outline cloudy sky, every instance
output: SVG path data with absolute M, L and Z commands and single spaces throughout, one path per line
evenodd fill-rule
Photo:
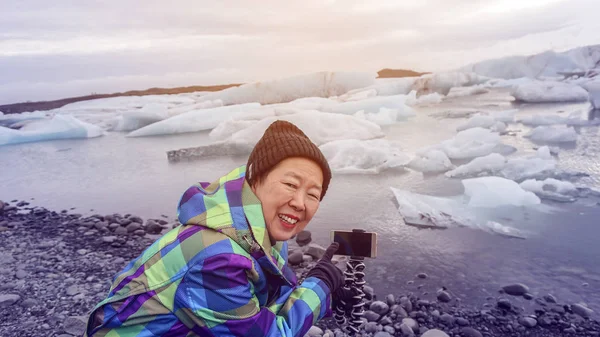
M 84 0 L 0 0 L 0 104 L 31 100 L 43 100 L 96 93 L 107 93 L 135 89 L 244 82 L 276 78 L 316 71 L 376 71 L 382 68 L 407 68 L 424 71 L 450 70 L 480 60 L 510 55 L 527 55 L 552 49 L 560 51 L 580 46 L 600 43 L 599 0 L 363 0 L 210 0 Z

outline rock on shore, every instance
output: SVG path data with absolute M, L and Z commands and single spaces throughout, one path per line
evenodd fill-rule
M 107 294 L 111 278 L 132 259 L 136 257 L 166 230 L 178 224 L 159 219 L 143 219 L 137 216 L 113 214 L 84 217 L 66 210 L 57 212 L 38 207 L 30 207 L 26 201 L 0 202 L 0 275 L 0 337 L 53 336 L 67 337 L 80 335 L 84 328 L 88 312 Z M 509 293 L 520 294 L 528 287 L 511 288 L 496 299 L 496 306 L 482 310 L 464 307 L 452 295 L 451 289 L 441 288 L 436 295 L 437 301 L 424 300 L 411 292 L 407 285 L 398 285 L 398 293 L 385 295 L 384 300 L 378 300 L 372 288 L 366 285 L 366 311 L 359 336 L 381 337 L 394 336 L 454 337 L 509 336 L 600 336 L 600 323 L 592 318 L 593 312 L 583 303 L 564 304 L 552 295 L 535 299 L 546 304 L 532 313 L 525 313 L 512 304 Z M 298 242 L 290 240 L 290 256 L 297 254 L 293 267 L 300 281 L 322 255 L 326 248 L 310 242 L 310 233 L 304 233 Z M 344 334 L 331 317 L 321 321 L 307 334 L 312 337 L 338 337 Z M 335 255 L 334 260 L 341 269 L 345 268 L 344 258 Z M 414 277 L 422 282 L 431 280 L 424 273 Z

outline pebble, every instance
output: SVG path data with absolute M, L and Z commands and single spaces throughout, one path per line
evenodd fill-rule
M 423 337 L 450 337 L 448 334 L 441 330 L 435 329 L 430 329 L 420 336 Z
M 31 299 L 25 299 L 21 304 L 22 307 L 25 308 L 30 308 L 34 306 L 38 305 L 38 301 L 30 298 Z
M 368 332 L 372 333 L 377 332 L 377 323 L 375 322 L 369 322 L 365 324 L 364 328 L 366 332 Z
M 66 294 L 69 296 L 73 296 L 76 295 L 80 293 L 80 291 L 77 285 L 71 285 L 73 286 L 69 286 L 66 290 Z
M 21 269 L 20 269 L 18 270 L 17 271 L 15 275 L 17 277 L 15 278 L 22 279 L 28 276 L 27 272 Z
M 406 324 L 409 327 L 415 332 L 417 332 L 419 328 L 419 326 L 418 322 L 411 318 L 403 318 L 402 320 L 402 324 Z
M 123 227 L 119 227 L 114 230 L 114 233 L 120 235 L 124 235 L 128 233 L 127 229 Z
M 142 227 L 142 225 L 138 223 L 131 223 L 131 222 L 125 227 L 128 233 L 131 233 L 141 229 Z M 123 225 L 122 222 L 121 225 Z
M 313 243 L 308 245 L 305 253 L 311 256 L 317 260 L 321 258 L 325 252 L 326 249 L 323 247 Z
M 77 250 L 77 252 L 79 255 L 83 255 L 87 254 L 88 251 L 85 249 L 81 249 Z
M 296 241 L 298 245 L 302 247 L 308 244 L 312 241 L 311 232 L 309 231 L 304 230 L 297 234 Z
M 363 317 L 367 319 L 368 322 L 375 322 L 379 320 L 380 316 L 380 315 L 370 310 L 366 310 L 363 316 Z
M 452 297 L 451 296 L 448 292 L 441 290 L 442 291 L 438 291 L 437 295 L 437 299 L 441 302 L 445 302 L 445 303 L 450 301 Z
M 0 297 L 0 308 L 4 308 L 12 305 L 21 299 L 20 295 L 14 294 L 1 294 Z
M 387 316 L 383 317 L 379 322 L 379 324 L 383 325 L 384 326 L 392 324 L 393 322 L 391 318 Z
M 317 337 L 322 336 L 324 332 L 323 331 L 322 329 L 316 326 L 312 326 L 307 333 L 308 336 L 313 337 Z
M 465 327 L 460 330 L 463 337 L 483 337 L 481 332 L 471 327 Z
M 132 233 L 135 235 L 140 236 L 144 236 L 146 233 L 146 231 L 142 229 L 137 229 L 139 230 L 136 230 Z
M 425 279 L 429 276 L 425 273 L 420 273 L 416 275 L 418 276 L 417 277 L 421 279 Z
M 110 243 L 114 242 L 117 238 L 116 236 L 104 236 L 103 238 L 102 236 L 102 241 L 106 243 Z
M 413 330 L 406 324 L 405 325 L 404 323 L 399 326 L 399 330 L 400 330 L 403 336 L 413 336 L 415 335 Z
M 519 323 L 524 326 L 528 328 L 532 328 L 536 326 L 537 324 L 537 320 L 531 317 L 522 317 L 519 319 Z
M 292 265 L 298 265 L 303 262 L 303 255 L 302 251 L 295 251 L 290 255 L 288 257 L 288 262 Z
M 503 309 L 510 310 L 512 307 L 512 305 L 508 299 L 502 298 L 498 300 L 497 305 L 498 307 Z
M 450 326 L 454 324 L 455 322 L 455 317 L 447 313 L 445 313 L 440 316 L 440 319 L 445 325 Z
M 393 309 L 393 313 L 394 313 L 399 317 L 403 318 L 408 317 L 408 313 L 406 311 L 402 306 L 398 305 Z
M 529 292 L 529 288 L 525 285 L 521 283 L 514 283 L 516 284 L 511 284 L 503 287 L 502 290 L 507 294 L 515 296 L 521 296 Z
M 66 333 L 76 336 L 82 335 L 86 327 L 87 319 L 87 317 L 83 316 L 71 316 L 66 318 L 63 328 Z
M 527 300 L 531 300 L 535 297 L 533 295 L 529 293 L 525 293 L 524 295 L 523 293 L 523 298 Z
M 461 326 L 466 326 L 470 324 L 470 323 L 467 319 L 460 317 L 459 316 L 456 320 L 456 323 Z
M 380 332 L 376 332 L 373 337 L 392 337 L 389 332 L 383 331 L 378 331 Z
M 557 303 L 557 302 L 556 298 L 552 295 L 550 294 L 548 294 L 544 296 L 544 300 L 549 303 Z
M 380 301 L 376 301 L 371 304 L 369 309 L 374 312 L 380 315 L 384 315 L 388 313 L 389 311 L 389 306 L 384 302 Z
M 395 303 L 395 298 L 393 294 L 388 294 L 386 297 L 386 302 L 390 307 L 394 305 Z
M 368 300 L 372 300 L 374 297 L 375 293 L 373 288 L 369 286 L 365 286 L 363 287 L 363 291 L 365 294 L 365 299 Z
M 589 318 L 593 312 L 594 311 L 581 304 L 574 304 L 571 306 L 572 312 L 584 318 Z
M 307 263 L 313 262 L 314 260 L 314 258 L 312 256 L 308 255 L 303 255 L 302 260 L 302 262 Z
M 143 224 L 143 221 L 141 217 L 137 216 L 131 216 L 128 218 L 131 222 L 140 223 L 138 224 Z
M 154 235 L 162 233 L 163 227 L 155 221 L 151 220 L 148 220 L 146 224 L 145 232 L 146 232 Z M 136 224 L 140 226 L 141 226 L 141 224 L 137 222 L 132 222 L 131 225 L 135 225 Z
M 412 302 L 405 296 L 400 298 L 400 304 L 406 311 L 408 313 L 412 312 L 413 306 L 412 307 Z

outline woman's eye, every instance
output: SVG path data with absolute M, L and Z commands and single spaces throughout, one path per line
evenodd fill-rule
M 295 188 L 295 185 L 291 183 L 284 183 L 285 185 L 290 187 Z

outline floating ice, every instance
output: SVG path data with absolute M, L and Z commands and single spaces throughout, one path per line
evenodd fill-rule
M 15 130 L 3 127 L 0 127 L 0 145 L 24 143 L 60 139 L 85 138 L 89 138 L 98 137 L 104 135 L 104 130 L 99 127 L 79 120 L 71 116 L 61 115 L 56 115 L 49 119 L 43 119 L 32 121 L 25 125 L 20 130 Z
M 483 111 L 479 110 L 471 109 L 457 109 L 455 110 L 448 110 L 429 114 L 429 116 L 436 118 L 444 119 L 445 118 L 451 119 L 466 118 L 472 117 L 474 115 L 479 114 Z
M 466 179 L 462 181 L 468 201 L 468 206 L 477 207 L 493 208 L 503 206 L 526 206 L 540 204 L 540 199 L 533 193 L 525 190 L 517 183 L 511 180 L 499 177 L 478 177 L 480 178 Z
M 41 111 L 36 111 L 32 112 L 25 112 L 17 114 L 0 115 L 0 126 L 15 127 L 23 125 L 22 121 L 23 122 L 28 122 L 34 120 L 45 119 L 49 117 L 48 113 Z
M 552 156 L 548 147 L 544 146 L 537 150 L 536 154 L 532 156 L 517 158 L 512 158 L 508 159 L 505 166 L 498 175 L 516 181 L 521 181 L 525 179 L 535 178 L 547 176 L 553 173 L 556 168 L 556 162 Z
M 524 239 L 527 234 L 517 229 L 503 225 L 495 221 L 491 220 L 489 214 L 468 206 L 464 197 L 461 196 L 446 198 L 424 195 L 390 187 L 398 203 L 398 209 L 406 224 L 418 227 L 425 228 L 445 229 L 451 227 L 469 227 L 483 230 L 487 232 L 513 238 L 517 238 Z
M 376 174 L 385 170 L 403 168 L 411 159 L 403 152 L 398 143 L 392 142 L 382 139 L 365 140 L 347 139 L 329 142 L 320 146 L 320 148 L 326 158 L 333 171 L 339 173 L 365 173 Z
M 367 87 L 375 83 L 376 73 L 334 72 L 320 72 L 310 74 L 275 80 L 246 84 L 238 87 L 234 87 L 202 96 L 200 100 L 214 100 L 219 99 L 226 105 L 257 102 L 263 104 L 269 104 L 290 102 L 297 99 L 305 97 L 325 97 L 338 96 L 344 94 L 353 89 L 362 88 Z
M 591 104 L 594 109 L 600 109 L 600 80 L 598 80 L 588 83 L 584 86 L 588 92 L 589 94 L 589 99 Z
M 533 103 L 568 102 L 580 102 L 588 100 L 588 92 L 580 86 L 561 82 L 541 81 L 537 81 L 516 86 L 512 91 L 511 94 L 518 101 Z
M 473 73 L 465 72 L 443 72 L 441 73 L 437 73 L 424 75 L 417 79 L 411 88 L 411 90 L 415 90 L 420 94 L 432 93 L 436 92 L 443 95 L 447 95 L 453 87 L 463 87 L 481 84 L 490 79 Z
M 348 91 L 345 95 L 339 96 L 342 100 L 346 97 L 362 97 L 371 95 L 373 90 L 374 90 L 377 96 L 405 95 L 409 93 L 418 77 L 408 77 L 404 78 L 375 79 L 375 84 L 362 88 Z
M 445 173 L 446 176 L 451 178 L 472 177 L 483 175 L 491 175 L 503 169 L 506 163 L 506 158 L 498 153 L 493 153 L 483 157 L 479 157 L 474 159 L 470 162 Z
M 520 110 L 516 109 L 509 109 L 511 110 L 506 110 L 494 112 L 490 112 L 489 115 L 493 117 L 496 121 L 506 123 L 510 123 L 514 122 L 514 120 L 516 113 Z
M 553 143 L 570 142 L 575 142 L 578 136 L 576 132 L 573 127 L 561 126 L 539 126 L 530 131 L 529 133 L 523 136 L 539 142 L 549 142 Z
M 212 129 L 223 121 L 231 118 L 235 118 L 246 113 L 252 112 L 259 108 L 261 104 L 253 103 L 244 104 L 199 110 L 193 110 L 149 125 L 129 133 L 127 137 L 134 137 L 149 136 L 195 132 Z
M 414 170 L 425 173 L 435 173 L 444 172 L 454 168 L 454 166 L 448 157 L 443 151 L 435 149 L 429 149 L 417 153 L 415 157 L 411 160 L 407 167 Z
M 396 95 L 394 96 L 381 96 L 373 97 L 357 101 L 344 102 L 342 103 L 326 104 L 315 110 L 317 110 L 334 113 L 345 114 L 354 114 L 359 111 L 362 111 L 366 113 L 378 113 L 383 108 L 398 110 L 400 114 L 414 114 L 411 108 L 407 106 L 406 101 L 412 97 L 408 95 Z
M 502 145 L 500 137 L 497 133 L 494 133 L 489 130 L 478 127 L 476 127 L 459 132 L 454 138 L 444 141 L 439 145 L 439 149 L 445 152 L 450 159 L 464 159 L 485 156 L 495 151 Z
M 383 107 L 381 107 L 378 113 L 366 113 L 361 110 L 354 114 L 354 117 L 367 120 L 382 126 L 385 125 L 390 125 L 396 123 L 401 120 L 406 120 L 407 118 L 415 116 L 414 112 L 411 108 L 407 107 L 403 109 L 390 109 Z
M 542 181 L 532 179 L 523 181 L 520 185 L 523 189 L 534 193 L 540 197 L 546 199 L 563 202 L 573 202 L 579 193 L 577 187 L 570 182 L 557 180 L 552 178 L 548 178 Z
M 457 127 L 457 131 L 461 131 L 477 127 L 485 128 L 489 129 L 490 128 L 496 124 L 496 122 L 495 118 L 491 116 L 481 115 L 478 115 L 471 117 L 468 121 L 462 124 Z
M 448 98 L 453 97 L 460 97 L 476 95 L 484 94 L 489 92 L 489 89 L 486 88 L 482 85 L 474 85 L 476 86 L 468 87 L 456 87 L 451 89 L 447 96 Z
M 362 90 L 360 89 L 351 93 L 349 93 L 339 96 L 338 99 L 340 101 L 345 102 L 361 100 L 374 97 L 377 96 L 377 90 L 372 88 L 370 89 L 366 89 Z
M 423 104 L 421 105 L 430 104 L 437 104 L 442 102 L 444 97 L 444 96 L 436 92 L 434 93 L 422 95 L 418 97 L 414 105 L 419 104 Z
M 574 126 L 587 126 L 596 125 L 600 124 L 600 120 L 595 119 L 591 120 L 584 117 L 584 111 L 578 110 L 571 113 L 566 117 L 561 115 L 555 114 L 540 114 L 529 116 L 524 117 L 518 120 L 521 124 L 532 126 L 555 125 L 562 124 Z
M 496 78 L 492 79 L 485 83 L 486 88 L 487 87 L 494 88 L 510 88 L 515 87 L 522 84 L 531 83 L 533 80 L 529 78 L 525 77 L 519 77 L 521 78 L 509 79 L 500 79 Z
M 461 71 L 470 71 L 485 76 L 505 79 L 551 77 L 559 76 L 559 72 L 572 71 L 595 68 L 600 61 L 600 45 L 575 48 L 568 51 L 559 53 L 552 51 L 548 51 L 534 55 L 520 56 L 512 56 L 489 60 L 482 61 L 462 68 Z
M 157 122 L 167 118 L 168 117 L 168 113 L 164 106 L 160 105 L 149 104 L 136 111 L 127 112 L 116 118 L 116 123 L 112 130 L 115 131 L 132 131 Z
M 233 124 L 246 127 L 232 134 L 227 134 L 223 132 L 215 133 L 211 133 L 210 136 L 213 141 L 230 141 L 238 143 L 256 144 L 268 126 L 276 120 L 285 120 L 294 124 L 304 131 L 309 138 L 318 146 L 325 143 L 337 140 L 352 139 L 356 139 L 363 140 L 381 138 L 385 136 L 381 129 L 378 125 L 368 121 L 359 119 L 352 116 L 314 111 L 302 111 L 297 113 L 288 115 L 268 117 L 254 123 L 241 124 L 237 121 L 227 120 L 222 123 L 227 124 Z M 221 125 L 217 129 L 221 129 L 234 130 L 234 127 L 229 127 Z

